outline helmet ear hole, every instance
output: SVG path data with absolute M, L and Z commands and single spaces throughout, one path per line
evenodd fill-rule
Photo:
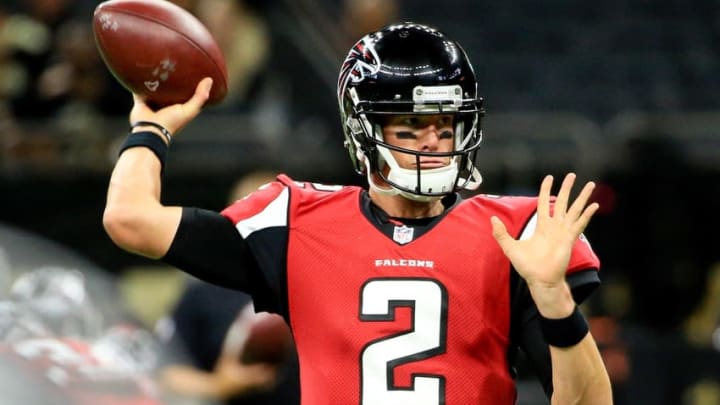
M 365 156 L 364 152 L 360 149 L 357 149 L 356 152 L 356 157 L 359 162 L 360 162 L 364 161 L 365 157 Z

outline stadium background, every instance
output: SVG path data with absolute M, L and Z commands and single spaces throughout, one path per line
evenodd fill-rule
M 223 208 L 230 188 L 239 177 L 255 169 L 281 170 L 296 178 L 329 183 L 363 184 L 363 179 L 353 173 L 344 151 L 335 100 L 336 71 L 358 31 L 386 20 L 412 20 L 438 26 L 463 44 L 476 68 L 480 92 L 486 100 L 485 140 L 477 161 L 485 178 L 483 192 L 518 194 L 533 193 L 542 175 L 576 170 L 582 179 L 600 183 L 596 197 L 604 207 L 586 232 L 603 262 L 604 289 L 589 305 L 621 403 L 720 403 L 718 242 L 717 202 L 720 195 L 720 4 L 713 0 L 612 0 L 591 3 L 566 0 L 485 2 L 410 0 L 398 1 L 286 0 L 246 1 L 232 9 L 225 0 L 179 1 L 218 29 L 232 66 L 237 87 L 225 103 L 210 109 L 173 143 L 164 180 L 164 203 Z M 96 0 L 13 0 L 0 6 L 0 222 L 54 241 L 79 254 L 114 277 L 153 263 L 118 250 L 105 235 L 101 223 L 105 191 L 118 142 L 125 135 L 130 96 L 111 79 L 95 52 L 90 23 Z

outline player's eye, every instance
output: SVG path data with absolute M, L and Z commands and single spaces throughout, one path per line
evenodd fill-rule
M 405 126 L 412 127 L 416 127 L 417 125 L 418 127 L 419 121 L 417 117 L 407 117 L 403 119 L 401 124 Z
M 453 138 L 453 134 L 451 131 L 447 130 L 442 132 L 437 136 L 441 139 L 451 139 Z
M 448 115 L 447 115 L 443 115 L 438 118 L 435 124 L 438 128 L 452 127 L 453 117 Z
M 397 139 L 416 139 L 417 137 L 413 132 L 405 131 L 398 131 L 400 132 L 396 132 L 395 135 Z

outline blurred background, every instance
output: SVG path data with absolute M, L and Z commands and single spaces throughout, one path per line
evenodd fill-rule
M 533 194 L 542 176 L 575 170 L 581 179 L 599 182 L 595 197 L 602 209 L 585 232 L 602 261 L 603 288 L 585 306 L 614 384 L 616 404 L 720 404 L 720 258 L 717 205 L 720 198 L 720 3 L 716 0 L 610 0 L 590 3 L 565 0 L 472 2 L 464 0 L 177 0 L 207 24 L 226 55 L 231 89 L 226 101 L 207 110 L 174 141 L 164 175 L 164 203 L 222 209 L 235 183 L 245 175 L 260 170 L 285 172 L 295 178 L 329 183 L 364 184 L 364 179 L 354 174 L 344 149 L 335 96 L 337 71 L 350 46 L 362 35 L 393 21 L 411 20 L 436 26 L 462 43 L 476 69 L 480 94 L 485 98 L 484 143 L 477 160 L 485 181 L 480 191 L 498 194 Z M 0 9 L 0 219 L 12 235 L 29 234 L 82 258 L 83 264 L 62 264 L 98 275 L 118 291 L 117 302 L 137 324 L 150 329 L 171 309 L 186 282 L 176 271 L 118 250 L 103 232 L 101 221 L 105 191 L 118 146 L 126 134 L 131 97 L 106 70 L 93 42 L 91 20 L 97 0 L 3 0 Z M 0 241 L 5 254 L 7 292 L 17 275 L 61 262 L 51 258 L 27 265 L 37 252 L 9 242 L 10 236 Z M 531 380 L 532 370 L 521 369 L 520 404 L 538 404 L 539 385 Z

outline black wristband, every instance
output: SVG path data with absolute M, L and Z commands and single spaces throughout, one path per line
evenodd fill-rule
M 150 126 L 159 129 L 164 137 L 166 138 L 168 146 L 170 144 L 172 139 L 172 135 L 166 128 L 159 124 L 154 122 L 146 121 L 138 121 L 131 124 L 130 130 L 132 131 L 133 128 L 140 126 Z
M 587 334 L 589 330 L 588 324 L 585 318 L 576 305 L 572 314 L 565 318 L 559 319 L 548 319 L 540 315 L 540 327 L 544 338 L 547 343 L 552 346 L 564 348 L 573 346 L 580 342 Z
M 118 155 L 122 154 L 127 149 L 135 147 L 145 147 L 153 151 L 159 160 L 161 165 L 161 174 L 162 174 L 164 167 L 167 154 L 168 146 L 158 135 L 149 131 L 144 132 L 138 132 L 129 134 L 125 141 L 121 146 Z

